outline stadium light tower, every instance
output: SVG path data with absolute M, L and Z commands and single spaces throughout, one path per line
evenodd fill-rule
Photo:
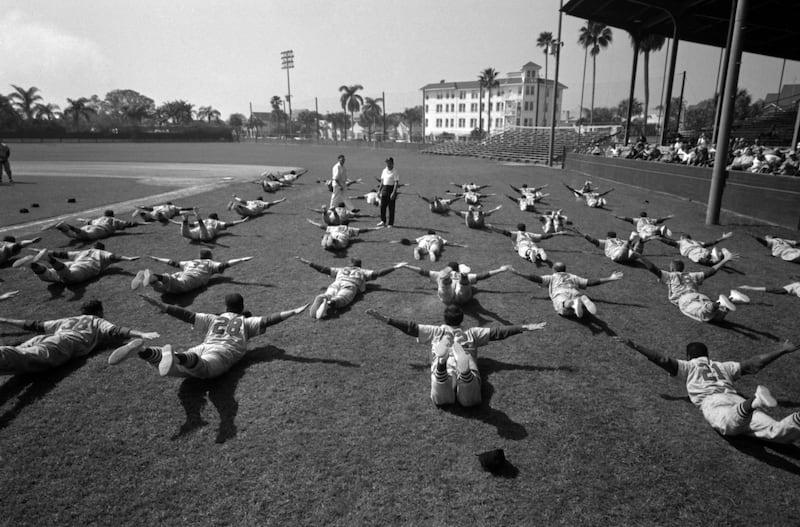
M 294 59 L 293 50 L 281 51 L 281 59 L 282 65 L 281 69 L 285 69 L 287 74 L 287 91 L 286 100 L 288 108 L 288 134 L 291 138 L 292 133 L 291 128 L 292 119 L 291 98 L 291 94 L 289 70 L 294 68 Z

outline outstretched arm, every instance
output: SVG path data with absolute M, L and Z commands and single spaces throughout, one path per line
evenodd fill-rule
M 714 275 L 717 271 L 723 267 L 730 261 L 739 258 L 739 254 L 726 252 L 726 253 L 722 260 L 710 268 L 704 271 L 704 279 Z
M 598 197 L 600 197 L 604 196 L 608 194 L 614 190 L 614 188 L 612 188 L 602 193 L 598 194 Z
M 395 327 L 399 329 L 408 335 L 414 337 L 418 337 L 419 333 L 418 323 L 411 321 L 406 321 L 392 318 L 380 313 L 375 310 L 370 309 L 365 311 L 365 313 L 380 321 Z
M 324 230 L 326 227 L 324 224 L 317 222 L 307 218 L 307 222 Z
M 164 263 L 173 267 L 180 267 L 180 266 L 179 262 L 166 258 L 157 257 L 153 256 L 149 256 L 150 259 L 163 263 Z
M 670 214 L 664 217 L 655 219 L 654 221 L 656 224 L 660 224 L 674 217 L 674 215 L 672 214 Z
M 610 276 L 605 278 L 591 279 L 587 280 L 587 286 L 592 286 L 601 285 L 613 281 L 621 280 L 623 277 L 623 272 L 619 271 L 614 271 Z
M 633 224 L 634 222 L 633 218 L 629 217 L 622 217 L 615 215 L 614 216 L 614 217 L 620 220 Z
M 595 246 L 600 247 L 600 240 L 593 237 L 587 234 L 583 233 L 574 227 L 566 227 L 566 230 L 570 231 L 582 237 Z
M 502 205 L 498 205 L 498 206 L 488 211 L 486 211 L 484 212 L 484 216 L 488 217 L 489 216 L 495 212 L 502 208 Z
M 529 274 L 518 271 L 514 267 L 510 267 L 509 270 L 510 271 L 518 276 L 522 277 L 534 282 L 539 283 L 543 283 L 542 276 L 532 273 Z
M 312 262 L 302 257 L 296 256 L 295 258 L 303 263 L 304 263 L 321 273 L 330 275 L 331 271 L 331 268 Z
M 742 285 L 737 287 L 740 289 L 757 291 L 769 293 L 774 294 L 787 294 L 789 293 L 786 289 L 778 287 L 756 286 Z
M 265 331 L 267 327 L 276 324 L 303 312 L 310 304 L 307 303 L 299 307 L 293 309 L 272 314 L 265 317 L 261 317 L 261 321 L 259 326 L 261 332 Z
M 671 238 L 663 236 L 656 236 L 656 239 L 665 244 L 673 247 L 677 247 L 678 246 L 678 242 Z
M 119 261 L 134 261 L 140 259 L 140 257 L 138 256 L 130 256 L 118 255 L 114 254 L 111 256 L 111 260 L 116 262 Z
M 741 368 L 742 374 L 755 374 L 769 364 L 782 356 L 800 349 L 800 346 L 794 344 L 788 340 L 781 343 L 780 347 L 776 350 L 749 357 L 741 362 Z
M 613 336 L 612 340 L 619 342 L 642 354 L 649 360 L 666 371 L 672 376 L 678 375 L 678 362 L 674 359 L 658 352 L 640 345 L 631 340 L 631 339 L 619 336 Z
M 227 268 L 253 259 L 253 257 L 241 257 L 243 258 L 231 259 L 226 262 L 224 262 Z
M 488 226 L 488 228 L 492 231 L 510 238 L 513 235 L 510 231 L 493 226 Z
M 13 291 L 11 291 L 1 294 L 0 295 L 0 301 L 6 300 L 15 297 L 20 292 L 17 290 Z
M 194 323 L 196 315 L 196 313 L 179 306 L 165 304 L 155 299 L 143 294 L 139 294 L 145 301 L 159 309 L 162 313 L 166 313 L 187 323 Z
M 416 266 L 405 263 L 402 267 L 404 267 L 410 270 L 414 271 L 423 276 L 431 278 L 438 275 L 438 272 L 434 271 L 429 271 Z
M 483 280 L 501 273 L 512 269 L 511 265 L 504 265 L 496 269 L 487 271 L 483 273 L 476 274 L 476 280 Z
M 433 201 L 419 194 L 416 195 L 427 203 L 430 204 L 433 202 Z
M 374 277 L 376 278 L 384 276 L 391 273 L 400 268 L 405 266 L 408 262 L 400 262 L 390 267 L 386 268 L 374 272 Z
M 728 233 L 723 233 L 723 235 L 719 238 L 713 241 L 701 243 L 702 247 L 706 248 L 709 247 L 713 246 L 731 237 L 734 234 L 731 232 L 726 232 Z
M 542 330 L 546 326 L 546 322 L 540 323 L 533 323 L 521 325 L 514 325 L 496 326 L 491 328 L 489 336 L 489 341 L 502 340 L 511 336 L 525 332 L 530 331 Z
M 638 255 L 637 258 L 645 267 L 649 271 L 655 275 L 660 279 L 661 279 L 662 270 L 642 255 Z

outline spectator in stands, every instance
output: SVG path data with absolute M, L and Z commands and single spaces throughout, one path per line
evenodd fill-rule
M 734 170 L 747 171 L 752 167 L 755 160 L 755 156 L 752 148 L 746 147 L 740 155 L 734 157 L 733 162 L 729 165 L 728 170 Z
M 798 175 L 798 169 L 800 169 L 800 163 L 794 150 L 790 150 L 786 158 L 780 166 L 778 170 L 778 174 L 785 175 L 794 176 Z

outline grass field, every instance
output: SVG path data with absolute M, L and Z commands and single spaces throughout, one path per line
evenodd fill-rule
M 479 284 L 476 300 L 467 307 L 466 326 L 547 321 L 546 330 L 515 336 L 480 349 L 484 402 L 478 409 L 436 408 L 429 399 L 428 348 L 364 314 L 366 308 L 425 323 L 440 323 L 442 310 L 433 282 L 403 268 L 378 280 L 348 309 L 320 322 L 302 314 L 271 328 L 251 344 L 252 352 L 228 374 L 211 381 L 164 379 L 140 359 L 109 367 L 106 350 L 40 376 L 0 376 L 0 525 L 336 525 L 637 525 L 798 525 L 800 449 L 719 437 L 688 400 L 683 386 L 638 354 L 610 340 L 614 332 L 681 359 L 687 341 L 706 341 L 713 358 L 739 360 L 774 347 L 781 338 L 798 339 L 798 298 L 757 293 L 722 325 L 697 324 L 668 303 L 665 287 L 643 268 L 617 266 L 583 239 L 564 236 L 542 242 L 552 259 L 564 261 L 571 273 L 598 278 L 622 269 L 625 279 L 588 290 L 598 307 L 599 322 L 583 323 L 557 316 L 545 290 L 507 272 Z M 254 260 L 228 270 L 203 291 L 168 300 L 201 312 L 219 312 L 224 294 L 239 290 L 255 315 L 301 306 L 326 288 L 332 279 L 297 261 L 295 255 L 334 267 L 348 262 L 319 248 L 321 231 L 305 222 L 329 196 L 323 185 L 339 150 L 346 152 L 349 177 L 365 179 L 350 195 L 365 194 L 391 154 L 403 181 L 396 228 L 367 233 L 347 251 L 372 270 L 413 259 L 410 248 L 387 241 L 415 237 L 432 227 L 470 249 L 446 248 L 443 261 L 458 260 L 481 272 L 507 263 L 532 272 L 537 268 L 518 257 L 504 236 L 466 228 L 460 218 L 434 216 L 416 195 L 441 194 L 453 181 L 491 184 L 487 206 L 504 205 L 489 220 L 504 229 L 522 222 L 539 232 L 538 221 L 508 200 L 509 186 L 549 184 L 550 206 L 563 209 L 576 226 L 597 237 L 631 227 L 611 215 L 676 214 L 669 227 L 708 241 L 730 230 L 735 235 L 722 244 L 743 257 L 701 287 L 712 298 L 740 284 L 782 285 L 799 279 L 800 267 L 773 258 L 749 234 L 797 237 L 797 233 L 724 213 L 721 226 L 705 227 L 703 205 L 591 177 L 597 187 L 617 189 L 608 196 L 612 212 L 583 207 L 561 184 L 581 185 L 584 175 L 539 167 L 502 165 L 483 160 L 426 156 L 414 152 L 326 146 L 230 144 L 192 145 L 13 145 L 16 186 L 0 186 L 3 226 L 123 203 L 186 187 L 179 177 L 165 185 L 151 184 L 169 164 L 252 165 L 254 180 L 262 166 L 300 166 L 310 169 L 296 186 L 266 198 L 287 197 L 267 215 L 234 228 L 211 247 L 217 260 L 254 255 Z M 165 273 L 170 268 L 148 259 L 121 264 L 83 287 L 50 288 L 25 269 L 0 268 L 0 291 L 21 290 L 0 311 L 11 318 L 48 319 L 74 314 L 85 299 L 100 298 L 111 322 L 162 334 L 156 342 L 186 348 L 201 340 L 188 325 L 154 310 L 129 289 L 132 276 L 146 266 Z M 180 237 L 178 226 L 151 224 L 105 241 L 108 249 L 119 254 L 191 259 L 204 247 Z M 800 409 L 799 353 L 738 382 L 743 394 L 767 384 L 779 401 L 776 418 Z M 208 175 L 190 184 L 199 192 L 173 201 L 233 219 L 224 206 L 234 192 L 254 199 L 261 189 L 240 177 L 225 183 Z M 483 472 L 474 454 L 503 447 L 510 465 L 500 477 Z M 99 161 L 129 178 L 101 180 L 76 175 Z M 664 268 L 678 252 L 652 241 L 644 252 Z M 7 324 L 0 327 L 2 344 L 19 343 L 32 335 Z M 74 248 L 61 233 L 44 231 L 41 246 Z M 37 217 L 21 217 L 17 210 L 38 201 Z M 38 234 L 38 227 L 9 230 L 20 239 Z M 151 163 L 139 180 L 129 166 Z M 373 227 L 378 218 L 365 218 L 354 225 Z M 215 177 L 243 171 L 221 167 Z M 444 265 L 421 261 L 423 268 L 438 269 Z M 72 196 L 79 199 L 74 210 L 65 203 Z M 37 172 L 50 163 L 52 175 Z

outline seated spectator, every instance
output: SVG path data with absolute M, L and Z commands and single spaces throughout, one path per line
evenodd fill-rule
M 778 170 L 778 174 L 785 175 L 794 176 L 798 175 L 798 169 L 800 169 L 800 163 L 794 150 L 793 150 L 788 153 L 784 162 L 780 166 Z
M 752 148 L 746 147 L 740 155 L 734 157 L 733 161 L 728 168 L 728 170 L 735 170 L 746 171 L 750 169 L 755 161 L 755 157 Z

